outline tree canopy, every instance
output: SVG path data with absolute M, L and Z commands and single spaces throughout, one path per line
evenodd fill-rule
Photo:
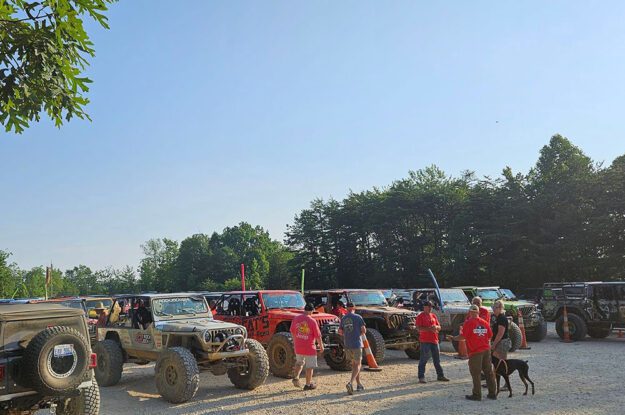
M 45 0 L 37 1 L 15 0 L 0 0 L 0 122 L 6 130 L 21 133 L 33 121 L 39 121 L 41 112 L 45 111 L 57 127 L 74 117 L 90 119 L 84 108 L 89 101 L 86 97 L 91 80 L 83 74 L 88 64 L 88 57 L 94 57 L 95 50 L 84 26 L 83 17 L 89 17 L 103 27 L 108 28 L 107 19 L 104 13 L 114 0 Z

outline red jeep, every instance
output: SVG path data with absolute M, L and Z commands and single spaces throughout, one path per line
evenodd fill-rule
M 215 319 L 242 325 L 247 329 L 248 337 L 257 340 L 266 347 L 269 358 L 270 369 L 275 376 L 287 378 L 291 377 L 295 359 L 295 355 L 292 338 L 289 330 L 293 319 L 304 312 L 305 301 L 302 295 L 298 291 L 278 290 L 262 290 L 260 291 L 239 291 L 223 293 L 221 297 L 216 303 L 214 315 Z M 335 348 L 341 348 L 338 340 L 338 331 L 339 321 L 336 316 L 324 313 L 314 312 L 312 316 L 318 323 L 320 327 L 326 353 L 336 352 Z

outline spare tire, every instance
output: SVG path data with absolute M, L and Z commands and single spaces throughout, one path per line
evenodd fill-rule
M 522 334 L 520 329 L 516 323 L 510 321 L 508 330 L 508 334 L 511 341 L 511 346 L 509 352 L 514 352 L 521 347 L 522 341 Z
M 56 326 L 45 329 L 32 338 L 25 350 L 23 357 L 21 370 L 25 385 L 46 396 L 61 396 L 74 393 L 79 385 L 85 380 L 90 356 L 88 342 L 78 331 L 70 327 L 62 326 Z

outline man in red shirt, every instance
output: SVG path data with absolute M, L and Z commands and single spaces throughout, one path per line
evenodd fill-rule
M 481 297 L 477 296 L 476 296 L 471 300 L 471 304 L 476 305 L 479 307 L 479 317 L 481 318 L 490 324 L 490 313 L 488 308 L 483 306 Z M 469 319 L 470 317 L 470 311 L 466 316 L 465 321 Z
M 430 301 L 423 302 L 423 311 L 417 315 L 415 323 L 419 330 L 420 358 L 418 368 L 418 375 L 419 383 L 427 383 L 425 379 L 425 368 L 431 354 L 437 374 L 437 381 L 450 381 L 444 375 L 440 362 L 440 353 L 438 332 L 442 329 L 435 314 L 431 313 L 432 305 Z
M 496 387 L 494 375 L 492 368 L 490 340 L 492 336 L 492 331 L 488 322 L 479 317 L 479 307 L 473 304 L 470 309 L 470 316 L 464 324 L 462 328 L 462 335 L 454 337 L 451 340 L 466 340 L 466 343 L 469 357 L 468 364 L 473 382 L 473 388 L 472 395 L 466 395 L 466 399 L 478 401 L 481 400 L 481 388 L 480 375 L 482 371 L 485 374 L 488 388 L 488 399 L 496 399 Z
M 319 327 L 317 323 L 311 316 L 314 310 L 314 306 L 310 303 L 305 305 L 305 313 L 298 316 L 293 319 L 290 330 L 293 340 L 296 357 L 296 361 L 294 369 L 293 383 L 295 387 L 300 387 L 299 377 L 304 366 L 306 367 L 306 383 L 303 390 L 312 390 L 316 388 L 316 385 L 312 383 L 313 371 L 317 366 L 317 350 L 315 346 L 315 342 L 319 345 L 320 353 L 324 353 L 324 348 Z

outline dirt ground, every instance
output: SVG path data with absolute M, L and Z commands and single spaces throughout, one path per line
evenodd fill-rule
M 510 414 L 615 414 L 624 413 L 623 375 L 625 367 L 625 340 L 614 335 L 604 340 L 589 339 L 571 344 L 560 343 L 552 324 L 547 339 L 540 343 L 530 343 L 531 349 L 511 354 L 510 358 L 529 360 L 530 368 L 529 374 L 536 384 L 536 395 L 523 396 L 524 387 L 515 372 L 511 380 L 514 396 L 508 399 L 506 392 L 502 392 L 497 401 L 469 402 L 463 397 L 471 391 L 471 382 L 466 361 L 454 359 L 450 343 L 443 344 L 442 364 L 450 383 L 436 383 L 433 365 L 428 365 L 426 377 L 430 382 L 424 385 L 417 384 L 417 362 L 409 359 L 402 352 L 394 351 L 388 352 L 383 371 L 378 373 L 367 372 L 363 373 L 364 392 L 348 396 L 344 388 L 349 375 L 343 372 L 333 372 L 323 362 L 317 374 L 318 389 L 305 392 L 294 388 L 290 381 L 270 376 L 264 386 L 254 391 L 240 391 L 231 386 L 226 376 L 216 377 L 207 373 L 202 373 L 200 387 L 194 400 L 180 405 L 172 405 L 161 399 L 154 385 L 152 365 L 145 366 L 127 365 L 120 383 L 113 387 L 101 388 L 102 402 L 101 414 L 116 415 L 125 413 L 146 414 L 333 414 L 446 414 L 470 414 L 485 413 Z

